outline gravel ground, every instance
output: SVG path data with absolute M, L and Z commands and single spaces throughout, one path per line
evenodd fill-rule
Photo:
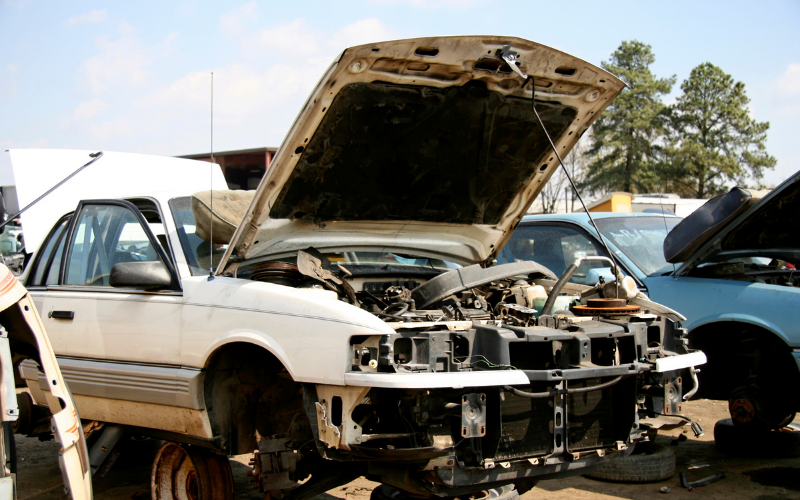
M 780 459 L 729 456 L 717 451 L 713 438 L 713 426 L 716 421 L 727 417 L 727 402 L 701 400 L 683 404 L 685 414 L 697 420 L 705 427 L 706 435 L 695 439 L 688 428 L 678 429 L 659 435 L 659 443 L 670 444 L 680 433 L 689 438 L 674 447 L 677 457 L 676 476 L 657 484 L 615 484 L 579 477 L 541 482 L 531 491 L 522 496 L 523 500 L 546 499 L 650 499 L 659 495 L 662 487 L 667 486 L 671 491 L 663 496 L 675 500 L 704 498 L 725 500 L 746 499 L 770 500 L 787 499 L 800 499 L 800 458 Z M 116 463 L 105 476 L 94 480 L 94 498 L 98 500 L 145 500 L 149 498 L 150 465 L 158 444 L 149 440 L 127 443 Z M 17 436 L 18 458 L 18 500 L 50 499 L 63 498 L 60 473 L 57 460 L 58 447 L 53 441 L 45 442 Z M 361 478 L 318 496 L 316 500 L 367 500 L 376 483 Z M 252 489 L 247 476 L 249 456 L 239 456 L 231 458 L 235 482 L 235 499 L 261 499 L 260 495 Z M 726 478 L 714 484 L 690 491 L 681 487 L 677 472 L 686 472 L 691 482 L 723 471 L 727 474 Z

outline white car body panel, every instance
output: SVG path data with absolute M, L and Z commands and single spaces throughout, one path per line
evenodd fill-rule
M 0 265 L 0 312 L 12 307 L 20 307 L 23 317 L 36 341 L 45 385 L 47 389 L 47 402 L 52 414 L 53 431 L 57 441 L 61 446 L 59 453 L 59 463 L 64 481 L 66 493 L 74 500 L 88 500 L 92 498 L 91 473 L 85 439 L 75 404 L 59 368 L 54 351 L 50 343 L 36 307 L 24 287 L 7 267 Z M 2 407 L 3 412 L 2 420 L 8 421 L 16 420 L 18 416 L 16 394 L 10 402 L 4 394 Z M 13 376 L 9 383 L 14 384 Z
M 295 381 L 344 385 L 344 373 L 347 369 L 348 342 L 352 335 L 377 335 L 394 332 L 388 325 L 368 312 L 337 300 L 331 300 L 325 290 L 297 289 L 274 284 L 219 277 L 209 281 L 207 277 L 194 277 L 184 281 L 184 298 L 187 304 L 182 326 L 182 365 L 187 366 L 202 367 L 211 354 L 220 346 L 237 341 L 251 342 L 257 339 L 257 343 L 272 352 L 284 365 Z

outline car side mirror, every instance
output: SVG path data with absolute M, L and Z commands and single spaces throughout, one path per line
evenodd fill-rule
M 149 289 L 156 289 L 169 287 L 172 283 L 172 276 L 164 263 L 160 261 L 137 261 L 133 262 L 126 262 L 114 264 L 111 269 L 109 280 L 110 287 L 129 287 Z

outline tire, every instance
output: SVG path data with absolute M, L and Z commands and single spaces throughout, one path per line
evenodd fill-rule
M 483 490 L 467 495 L 462 495 L 455 497 L 435 497 L 452 500 L 519 500 L 519 494 L 512 483 L 500 487 Z M 394 487 L 385 484 L 381 484 L 372 491 L 370 496 L 370 500 L 414 500 L 420 498 L 408 494 Z
M 204 449 L 193 447 L 186 447 L 168 441 L 158 451 L 154 460 L 151 475 L 151 498 L 155 500 L 172 500 L 177 499 L 200 500 L 233 500 L 233 482 L 230 464 L 227 458 Z
M 790 424 L 795 419 L 795 412 L 785 403 L 784 399 L 764 393 L 757 385 L 752 385 L 740 387 L 734 390 L 729 397 L 729 412 L 734 425 L 749 427 L 755 430 L 775 430 L 783 428 Z
M 610 482 L 629 483 L 652 483 L 666 480 L 674 476 L 676 465 L 675 453 L 670 447 L 651 443 L 642 453 L 636 453 L 608 461 L 592 472 L 584 475 L 591 478 Z
M 741 456 L 755 456 L 775 458 L 791 458 L 800 457 L 800 424 L 792 424 L 780 430 L 768 430 L 738 425 L 734 424 L 731 418 L 717 421 L 714 428 L 714 435 L 717 448 L 723 453 Z

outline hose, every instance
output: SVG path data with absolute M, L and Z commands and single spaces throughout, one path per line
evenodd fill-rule
M 609 381 L 594 386 L 586 387 L 580 387 L 572 389 L 557 389 L 547 392 L 535 393 L 523 391 L 510 386 L 504 386 L 504 389 L 518 396 L 534 399 L 553 397 L 560 394 L 574 394 L 592 392 L 610 387 L 620 382 L 624 375 L 621 375 Z
M 615 266 L 614 261 L 605 256 L 586 256 L 588 257 L 577 258 L 565 271 L 553 287 L 550 292 L 540 315 L 547 315 L 551 314 L 551 310 L 562 289 L 584 261 L 606 261 Z M 617 280 L 617 288 L 619 285 L 619 280 Z

